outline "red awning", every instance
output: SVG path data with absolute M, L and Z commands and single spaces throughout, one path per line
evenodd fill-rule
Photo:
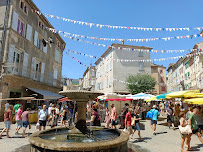
M 59 102 L 68 101 L 72 101 L 67 97 L 65 97 L 58 100 Z
M 106 99 L 106 101 L 132 101 L 133 99 L 120 98 L 115 98 L 111 99 Z

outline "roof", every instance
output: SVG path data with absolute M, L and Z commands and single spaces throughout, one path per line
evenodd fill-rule
M 156 66 L 165 68 L 167 68 L 162 65 L 160 65 L 152 63 L 151 62 L 151 66 Z
M 46 23 L 46 26 L 47 24 L 49 28 L 54 28 L 52 25 L 42 13 L 41 15 L 38 16 Z M 32 0 L 26 0 L 26 1 L 32 8 L 33 9 L 39 11 L 41 11 L 39 9 Z M 56 36 L 59 40 L 60 41 L 65 44 L 66 44 L 64 40 L 62 39 L 60 35 L 53 33 L 55 36 L 56 34 Z
M 87 68 L 83 75 L 83 78 L 85 76 L 87 72 L 91 69 L 95 69 L 95 66 L 91 66 Z
M 114 43 L 110 46 L 127 48 L 140 49 L 144 49 L 149 50 L 154 49 L 152 47 L 138 46 L 129 45 L 121 44 Z M 95 62 L 96 66 L 101 60 L 102 57 L 103 58 L 107 55 L 105 54 L 108 54 L 112 49 L 113 48 L 109 47 L 103 54 L 101 57 L 101 58 L 100 58 Z
M 50 91 L 37 89 L 33 88 L 27 88 L 30 90 L 39 94 L 43 95 L 43 98 L 46 99 L 58 99 L 64 97 L 64 96 L 54 93 Z

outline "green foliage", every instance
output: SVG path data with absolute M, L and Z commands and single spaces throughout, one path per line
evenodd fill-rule
M 152 92 L 154 89 L 156 82 L 155 78 L 148 74 L 139 74 L 135 75 L 130 75 L 127 79 L 126 81 L 131 84 L 127 84 L 127 88 L 130 92 L 131 94 L 135 94 L 143 92 L 143 93 L 148 92 Z

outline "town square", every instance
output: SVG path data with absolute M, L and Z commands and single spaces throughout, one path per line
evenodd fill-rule
M 181 0 L 177 1 L 147 0 L 105 0 L 101 1 L 85 0 L 62 0 L 58 1 L 50 0 L 0 0 L 0 110 L 0 152 L 176 152 L 203 151 L 203 27 L 201 19 L 203 0 Z

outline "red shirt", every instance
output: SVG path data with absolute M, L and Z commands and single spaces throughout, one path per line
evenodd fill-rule
M 126 115 L 127 122 L 127 126 L 131 126 L 131 113 L 129 111 Z
M 10 109 L 6 110 L 6 112 L 4 114 L 4 121 L 10 121 L 10 118 L 12 114 L 12 111 Z

